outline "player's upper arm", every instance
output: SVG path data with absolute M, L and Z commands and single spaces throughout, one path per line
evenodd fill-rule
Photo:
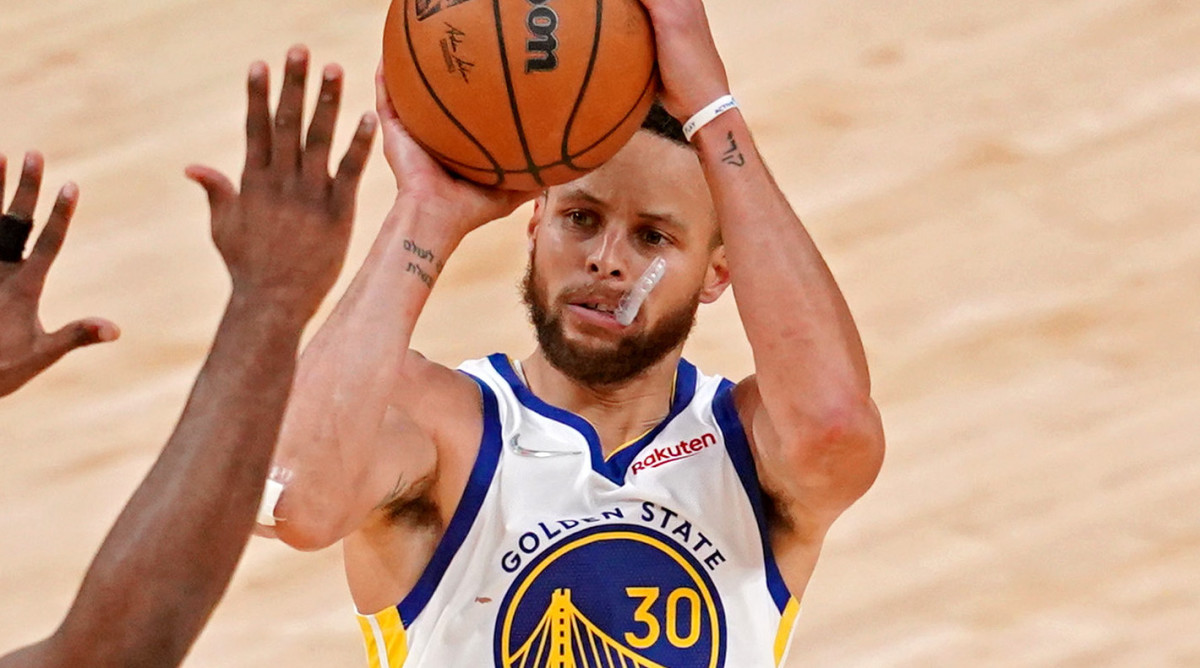
M 323 423 L 334 427 L 323 433 L 288 433 L 295 430 L 286 420 L 275 463 L 288 479 L 275 509 L 276 525 L 269 532 L 297 549 L 321 549 L 357 530 L 373 512 L 396 500 L 419 497 L 430 490 L 445 459 L 440 452 L 444 444 L 478 442 L 482 431 L 482 412 L 478 387 L 468 376 L 411 353 L 403 377 L 398 379 L 383 417 L 364 439 L 345 439 L 336 431 L 337 420 Z
M 800 533 L 814 533 L 818 539 L 838 515 L 864 494 L 874 482 L 882 464 L 884 445 L 882 426 L 877 408 L 869 398 L 858 401 L 848 401 L 820 415 L 813 415 L 783 428 L 774 422 L 764 403 L 755 376 L 750 376 L 734 389 L 734 401 L 754 454 L 761 485 Z

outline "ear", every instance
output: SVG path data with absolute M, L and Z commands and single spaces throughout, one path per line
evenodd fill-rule
M 534 199 L 534 210 L 527 226 L 527 238 L 529 246 L 529 250 L 532 252 L 537 230 L 546 211 L 548 196 L 548 191 L 544 191 Z
M 704 283 L 699 295 L 700 301 L 706 304 L 715 302 L 724 292 L 730 284 L 730 273 L 723 244 L 718 246 L 711 252 L 708 266 L 706 270 Z

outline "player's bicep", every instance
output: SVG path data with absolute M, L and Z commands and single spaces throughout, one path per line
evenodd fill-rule
M 414 355 L 397 384 L 383 415 L 374 429 L 360 433 L 355 443 L 344 442 L 337 434 L 323 436 L 325 456 L 302 456 L 282 451 L 275 462 L 286 484 L 272 513 L 276 524 L 269 531 L 297 549 L 322 549 L 358 529 L 375 512 L 400 499 L 415 498 L 426 492 L 435 480 L 439 467 L 438 444 L 447 423 L 471 423 L 472 414 L 478 415 L 478 390 L 470 379 L 457 372 Z
M 761 395 L 756 378 L 752 376 L 738 384 L 734 392 L 735 403 L 754 455 L 761 485 L 782 513 L 798 532 L 820 534 L 842 512 L 868 489 L 876 478 L 882 461 L 883 441 L 877 411 L 865 416 L 850 429 L 815 419 L 808 422 L 793 423 L 786 431 L 773 419 Z

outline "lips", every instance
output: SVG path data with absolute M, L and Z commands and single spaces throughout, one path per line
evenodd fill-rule
M 615 312 L 617 305 L 612 303 L 597 301 L 586 301 L 582 302 L 575 302 L 571 305 L 577 306 L 602 313 L 611 314 Z
M 618 307 L 624 292 L 614 290 L 610 287 L 597 285 L 588 289 L 580 290 L 565 297 L 565 310 L 573 314 L 579 322 L 618 332 L 626 328 L 616 321 L 614 314 Z

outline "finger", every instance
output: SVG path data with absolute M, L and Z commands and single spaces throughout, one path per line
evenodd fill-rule
M 303 113 L 304 95 L 309 55 L 307 49 L 302 46 L 294 46 L 288 52 L 279 104 L 275 114 L 274 135 L 271 163 L 277 169 L 285 169 L 289 166 L 299 167 L 301 123 Z
M 77 204 L 79 193 L 76 184 L 68 182 L 61 189 L 57 197 L 48 222 L 39 235 L 32 251 L 25 263 L 28 279 L 35 282 L 39 290 L 51 265 L 62 247 L 66 234 Z
M 41 154 L 36 151 L 26 152 L 21 176 L 11 204 L 8 210 L 8 214 L 17 218 L 27 220 L 32 219 L 43 176 L 44 166 L 44 160 Z
M 0 153 L 0 214 L 4 213 L 4 197 L 6 180 L 7 166 L 7 159 L 4 154 Z
M 541 195 L 545 190 L 532 190 L 528 191 L 503 191 L 502 199 L 503 205 L 507 209 L 507 213 L 510 213 L 522 205 Z
M 272 146 L 271 120 L 269 105 L 269 70 L 265 63 L 258 61 L 250 66 L 247 85 L 248 95 L 248 106 L 246 126 L 247 143 L 246 170 L 260 169 L 269 165 Z
M 390 98 L 383 73 L 382 61 L 377 68 L 376 75 L 376 112 L 381 123 L 399 123 L 398 115 Z
M 222 173 L 212 168 L 200 165 L 190 165 L 185 170 L 186 177 L 196 182 L 205 190 L 213 219 L 225 218 L 231 211 L 237 196 L 237 192 L 231 181 Z
M 328 178 L 328 164 L 332 140 L 341 98 L 343 79 L 342 67 L 332 63 L 324 68 L 320 93 L 305 143 L 303 161 L 303 169 L 307 184 L 314 190 L 323 186 Z
M 353 213 L 356 194 L 366 162 L 369 156 L 372 142 L 377 124 L 376 118 L 370 114 L 364 114 L 357 128 L 348 150 L 341 161 L 333 183 L 332 204 L 339 220 L 344 214 Z
M 120 337 L 120 329 L 113 322 L 100 318 L 90 318 L 73 322 L 46 336 L 38 345 L 38 367 L 46 368 L 74 349 L 95 344 L 114 341 Z

